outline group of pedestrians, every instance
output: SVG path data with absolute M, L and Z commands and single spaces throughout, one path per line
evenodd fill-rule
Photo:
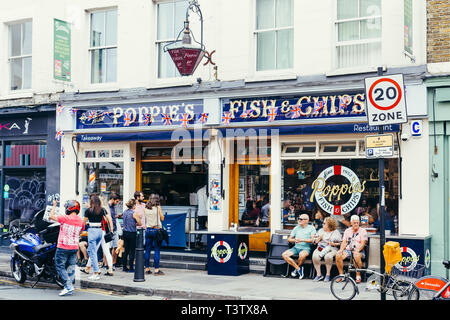
M 64 207 L 66 215 L 55 215 L 57 202 L 53 202 L 53 207 L 49 218 L 60 223 L 60 233 L 58 239 L 57 251 L 55 255 L 55 265 L 59 275 L 65 284 L 64 289 L 60 292 L 61 296 L 72 294 L 77 256 L 80 260 L 80 266 L 85 266 L 81 271 L 90 275 L 89 280 L 99 280 L 101 275 L 99 261 L 103 260 L 103 265 L 108 269 L 104 275 L 113 277 L 115 268 L 119 266 L 117 250 L 121 239 L 123 243 L 122 268 L 123 272 L 134 272 L 134 267 L 137 233 L 140 228 L 145 234 L 145 274 L 152 274 L 150 267 L 150 254 L 154 250 L 154 275 L 161 275 L 165 274 L 159 268 L 161 242 L 158 236 L 158 229 L 162 228 L 163 215 L 159 200 L 159 195 L 155 194 L 150 195 L 146 204 L 143 192 L 136 191 L 133 198 L 126 202 L 126 210 L 122 213 L 116 212 L 117 206 L 121 199 L 118 195 L 112 194 L 108 200 L 95 194 L 91 195 L 87 204 L 83 219 L 79 216 L 80 210 L 80 204 L 74 200 L 67 201 Z M 104 237 L 110 230 L 113 234 L 112 240 L 107 242 Z M 123 225 L 119 224 L 118 218 L 123 218 Z M 99 259 L 99 252 L 100 246 L 103 258 Z M 87 239 L 83 239 L 83 233 L 87 232 Z

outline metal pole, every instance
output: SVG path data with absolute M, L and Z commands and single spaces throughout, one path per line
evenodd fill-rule
M 143 243 L 144 229 L 137 229 L 136 240 L 136 248 L 135 261 L 135 265 L 134 282 L 143 282 L 145 281 L 144 272 L 144 247 Z
M 385 263 L 383 254 L 383 250 L 385 242 L 385 232 L 384 209 L 384 194 L 385 196 L 384 189 L 384 158 L 379 158 L 378 162 L 379 162 L 379 204 L 380 238 L 380 273 L 384 273 L 385 267 Z M 383 76 L 383 68 L 379 66 L 378 71 L 378 76 Z M 381 300 L 386 300 L 386 293 L 380 291 Z M 383 134 L 383 126 L 379 124 L 379 134 Z
M 191 251 L 192 250 L 191 247 L 191 209 L 188 209 L 188 248 L 184 249 L 187 251 Z

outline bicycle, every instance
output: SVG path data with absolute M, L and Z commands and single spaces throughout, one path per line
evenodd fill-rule
M 408 300 L 450 300 L 450 280 L 444 278 L 439 276 L 434 276 L 430 275 L 419 278 L 414 284 L 415 286 L 413 290 L 409 293 Z M 443 261 L 444 266 L 446 269 L 450 269 L 450 261 Z
M 330 285 L 330 289 L 334 297 L 340 300 L 352 300 L 360 292 L 356 282 L 349 273 L 364 272 L 367 274 L 372 274 L 367 281 L 367 290 L 371 290 L 375 289 L 381 293 L 392 293 L 395 300 L 413 300 L 419 297 L 410 294 L 411 292 L 416 290 L 414 283 L 415 279 L 419 278 L 422 276 L 424 269 L 424 265 L 417 265 L 415 270 L 404 272 L 395 267 L 394 267 L 389 275 L 387 272 L 381 273 L 370 269 L 354 268 L 353 266 L 355 261 L 352 254 L 351 259 L 350 257 L 351 262 L 343 276 L 339 275 L 333 278 Z

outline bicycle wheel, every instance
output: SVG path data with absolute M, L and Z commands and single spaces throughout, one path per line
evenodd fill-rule
M 339 275 L 341 276 L 337 276 L 331 281 L 330 288 L 330 289 L 334 297 L 339 300 L 352 300 L 355 296 L 357 292 L 357 289 L 356 284 L 352 278 L 348 275 Z
M 418 300 L 418 291 L 414 284 L 410 282 L 406 281 L 396 281 L 392 287 L 393 295 L 395 300 Z M 415 291 L 415 292 L 411 294 L 411 291 Z

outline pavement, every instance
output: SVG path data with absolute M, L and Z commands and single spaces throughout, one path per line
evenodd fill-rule
M 201 271 L 169 268 L 161 269 L 166 275 L 157 276 L 153 274 L 145 275 L 145 282 L 134 282 L 134 273 L 123 272 L 121 268 L 117 268 L 113 276 L 105 276 L 106 269 L 102 269 L 101 279 L 94 281 L 88 279 L 88 275 L 81 272 L 77 266 L 76 275 L 76 287 L 83 288 L 95 288 L 123 293 L 163 297 L 168 300 L 290 300 L 335 300 L 330 290 L 330 283 L 314 282 L 310 279 L 305 279 L 274 277 L 265 277 L 261 274 L 255 273 L 250 273 L 237 276 L 230 276 L 208 275 L 207 271 Z M 0 277 L 11 277 L 9 248 L 1 247 L 0 252 Z M 380 300 L 380 294 L 376 291 L 365 291 L 366 284 L 362 283 L 358 285 L 360 293 L 353 300 Z M 387 300 L 392 300 L 392 296 L 388 296 Z

